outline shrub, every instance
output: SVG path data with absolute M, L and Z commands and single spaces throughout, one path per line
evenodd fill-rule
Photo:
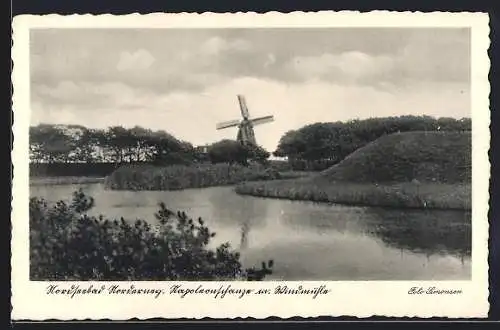
M 260 165 L 256 164 L 249 166 L 219 163 L 220 164 L 210 164 L 186 166 L 179 165 L 162 167 L 156 167 L 147 165 L 137 166 L 122 166 L 105 179 L 106 187 L 111 189 L 120 190 L 173 190 L 189 188 L 198 188 L 214 186 L 230 185 L 246 181 L 267 180 L 281 179 L 280 173 L 276 170 Z
M 214 280 L 235 279 L 260 280 L 272 272 L 273 262 L 264 263 L 262 268 L 242 269 L 239 253 L 231 250 L 228 242 L 213 249 L 209 248 L 209 244 L 215 233 L 210 231 L 201 218 L 194 221 L 183 212 L 173 213 L 162 202 L 156 215 L 159 224 L 154 226 L 141 219 L 131 223 L 123 219 L 110 221 L 101 216 L 95 217 L 85 214 L 94 206 L 94 199 L 79 191 L 74 192 L 71 204 L 61 201 L 49 206 L 45 200 L 36 197 L 30 199 L 30 276 L 32 280 Z
M 255 161 L 261 163 L 265 163 L 271 154 L 262 147 L 252 144 L 243 144 L 238 141 L 225 139 L 214 143 L 208 147 L 208 159 L 213 163 L 227 163 L 244 165 L 244 166 L 248 165 L 249 161 Z

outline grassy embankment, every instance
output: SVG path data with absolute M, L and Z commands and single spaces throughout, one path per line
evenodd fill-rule
M 274 169 L 259 165 L 254 165 L 247 167 L 239 165 L 219 164 L 201 164 L 188 166 L 178 165 L 159 167 L 150 165 L 130 166 L 124 166 L 119 168 L 106 178 L 105 183 L 107 188 L 115 190 L 175 190 L 191 188 L 199 188 L 217 186 L 231 185 L 247 181 L 268 180 L 272 180 L 290 178 L 296 178 L 302 175 L 292 172 L 286 173 L 282 173 Z
M 309 177 L 290 180 L 279 180 L 271 182 L 255 182 L 239 184 L 236 188 L 236 193 L 264 197 L 360 205 L 419 208 L 458 209 L 471 209 L 471 132 L 407 132 L 384 136 L 357 150 L 336 165 L 324 171 Z
M 105 181 L 105 177 L 99 177 L 77 176 L 57 176 L 53 177 L 30 177 L 30 185 L 55 185 L 78 184 L 84 184 L 97 183 L 101 183 Z
M 56 185 L 79 184 L 87 184 L 104 182 L 104 178 L 112 172 L 117 166 L 113 163 L 72 163 L 57 162 L 53 163 L 29 163 L 29 175 L 30 185 Z

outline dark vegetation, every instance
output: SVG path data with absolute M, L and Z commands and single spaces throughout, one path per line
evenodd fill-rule
M 107 188 L 118 190 L 173 190 L 189 188 L 199 188 L 217 186 L 230 185 L 247 181 L 266 180 L 273 180 L 285 178 L 280 172 L 258 164 L 254 164 L 250 166 L 245 166 L 238 164 L 231 165 L 226 163 L 218 164 L 203 164 L 187 166 L 177 165 L 158 167 L 146 165 L 136 166 L 124 166 L 119 168 L 106 178 L 105 182 Z
M 30 162 L 35 163 L 51 164 L 32 167 L 33 175 L 76 175 L 80 172 L 87 172 L 97 176 L 107 173 L 115 167 L 124 164 L 140 164 L 145 163 L 165 166 L 176 164 L 189 165 L 195 163 L 237 163 L 243 165 L 253 162 L 268 163 L 269 153 L 259 146 L 244 146 L 232 140 L 223 140 L 207 146 L 196 147 L 188 142 L 180 140 L 165 131 L 154 131 L 137 126 L 129 129 L 117 126 L 106 129 L 92 129 L 77 125 L 61 125 L 41 124 L 30 128 Z M 398 132 L 421 131 L 471 131 L 471 119 L 435 118 L 425 116 L 404 116 L 400 117 L 374 118 L 344 122 L 316 123 L 285 133 L 273 155 L 287 158 L 287 170 L 323 170 L 337 163 L 356 150 L 382 136 Z M 72 165 L 76 163 L 86 163 L 90 165 Z
M 256 196 L 348 204 L 419 208 L 471 209 L 471 132 L 407 132 L 385 136 L 361 148 L 333 167 L 309 177 L 292 180 L 282 180 L 270 182 L 259 182 L 245 183 L 236 187 L 236 192 Z
M 405 116 L 351 121 L 344 123 L 316 123 L 284 134 L 274 155 L 286 157 L 287 161 L 268 161 L 269 153 L 258 146 L 244 146 L 235 141 L 223 140 L 203 148 L 198 148 L 163 131 L 153 131 L 138 127 L 127 129 L 120 127 L 99 130 L 76 126 L 41 125 L 30 128 L 30 176 L 107 176 L 106 185 L 113 189 L 152 190 L 177 189 L 241 183 L 236 188 L 237 193 L 257 196 L 349 204 L 417 208 L 471 209 L 471 119 L 456 119 Z M 156 215 L 158 225 L 154 226 L 144 221 L 111 220 L 86 214 L 95 201 L 80 191 L 75 193 L 70 204 L 62 201 L 50 206 L 41 198 L 30 199 L 30 279 L 35 280 L 216 280 L 235 279 L 260 280 L 272 272 L 273 262 L 263 263 L 261 268 L 242 269 L 238 253 L 225 244 L 212 248 L 210 243 L 214 234 L 204 224 L 202 219 L 192 220 L 184 212 L 172 212 L 162 203 Z M 405 236 L 399 245 L 407 243 L 407 238 L 419 235 L 399 233 L 389 242 Z M 324 171 L 305 176 L 292 171 Z M 447 235 L 445 227 L 435 233 L 441 238 Z M 383 237 L 392 231 L 374 233 Z M 457 243 L 464 233 L 458 233 Z
M 287 157 L 287 161 L 269 161 L 269 152 L 258 146 L 244 145 L 232 140 L 223 140 L 204 147 L 195 147 L 163 131 L 153 131 L 138 127 L 131 128 L 113 127 L 106 130 L 89 129 L 79 126 L 39 125 L 30 129 L 30 147 L 33 175 L 64 175 L 73 176 L 84 175 L 107 176 L 106 185 L 112 189 L 153 190 L 193 188 L 234 184 L 253 181 L 285 179 L 303 177 L 297 171 L 324 171 L 308 180 L 301 179 L 300 186 L 291 187 L 299 183 L 294 181 L 252 184 L 237 187 L 238 192 L 262 196 L 362 204 L 368 202 L 384 205 L 394 203 L 404 206 L 431 205 L 435 207 L 468 207 L 470 194 L 470 137 L 471 119 L 462 119 L 403 116 L 330 123 L 316 123 L 285 133 L 273 155 Z M 452 202 L 444 196 L 428 197 L 433 183 L 443 195 L 456 184 L 463 185 L 448 197 L 456 197 L 458 201 Z M 343 189 L 333 188 L 332 182 L 344 182 Z M 360 186 L 368 183 L 379 183 L 372 187 Z M 407 182 L 419 182 L 418 188 Z M 450 186 L 437 187 L 444 182 Z
M 339 162 L 356 150 L 385 135 L 400 132 L 423 131 L 442 131 L 446 132 L 453 131 L 458 132 L 471 130 L 471 121 L 467 117 L 459 120 L 451 118 L 436 118 L 425 116 L 403 116 L 399 117 L 375 118 L 343 122 L 317 123 L 305 126 L 297 130 L 289 131 L 282 136 L 274 156 L 287 157 L 293 170 L 311 170 L 318 171 L 323 170 Z
M 340 163 L 322 172 L 317 179 L 329 181 L 370 182 L 380 183 L 387 182 L 409 182 L 415 179 L 419 182 L 458 183 L 471 183 L 471 132 L 407 132 L 384 136 L 349 155 Z
M 471 188 L 470 184 L 457 185 L 433 183 L 416 184 L 408 183 L 389 184 L 387 183 L 381 184 L 338 182 L 333 183 L 323 182 L 315 182 L 307 178 L 300 179 L 252 182 L 247 182 L 237 185 L 235 190 L 238 194 L 259 197 L 274 198 L 351 205 L 374 206 L 402 208 L 452 209 L 471 210 Z
M 30 163 L 29 169 L 30 171 L 30 177 L 76 177 L 80 176 L 95 177 L 104 177 L 110 174 L 118 168 L 117 164 L 113 163 L 64 163 L 59 162 L 55 163 Z
M 105 130 L 97 129 L 91 129 L 77 125 L 61 125 L 41 124 L 30 128 L 30 161 L 36 163 L 111 163 L 115 164 L 144 162 L 159 163 L 189 163 L 196 158 L 195 148 L 190 143 L 179 140 L 165 131 L 154 131 L 137 126 L 129 129 L 118 126 L 109 128 Z
M 31 177 L 29 183 L 31 185 L 41 185 L 45 186 L 50 185 L 61 185 L 80 184 L 84 184 L 101 183 L 105 182 L 105 177 L 71 176 L 43 176 L 41 177 Z
M 30 177 L 59 176 L 96 176 L 101 177 L 109 175 L 116 169 L 124 165 L 153 165 L 158 166 L 212 164 L 224 163 L 247 166 L 251 163 L 266 164 L 270 154 L 260 146 L 252 145 L 244 145 L 232 140 L 222 140 L 207 146 L 195 147 L 189 143 L 178 139 L 164 131 L 154 131 L 137 126 L 131 129 L 127 129 L 119 126 L 111 127 L 105 130 L 88 128 L 76 125 L 57 125 L 41 124 L 30 128 Z
M 272 273 L 273 260 L 262 264 L 262 268 L 243 269 L 239 259 L 239 253 L 231 250 L 228 242 L 212 249 L 209 244 L 216 233 L 210 231 L 201 218 L 194 220 L 190 218 L 183 212 L 171 212 L 162 202 L 156 215 L 158 225 L 154 226 L 142 220 L 136 220 L 133 224 L 125 220 L 106 220 L 103 216 L 95 217 L 85 214 L 94 204 L 93 198 L 85 195 L 81 190 L 74 193 L 73 199 L 69 204 L 61 200 L 54 205 L 48 205 L 44 199 L 32 198 L 29 205 L 30 217 L 30 280 L 235 280 L 261 280 L 267 275 Z
M 266 150 L 259 146 L 251 145 L 244 145 L 234 140 L 224 139 L 209 146 L 207 157 L 211 163 L 220 163 L 237 164 L 246 166 L 249 165 L 249 161 L 256 162 L 262 164 L 266 164 L 270 154 Z

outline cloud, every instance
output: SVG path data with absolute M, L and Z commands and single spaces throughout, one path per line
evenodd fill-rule
M 451 34 L 446 38 L 436 38 L 436 32 L 429 31 L 425 34 L 413 32 L 409 35 L 406 43 L 398 53 L 396 67 L 394 74 L 407 79 L 433 81 L 469 81 L 471 57 L 470 56 L 470 31 L 466 30 L 459 34 Z
M 145 89 L 133 87 L 118 81 L 112 82 L 105 81 L 100 83 L 92 82 L 85 82 L 63 81 L 54 86 L 46 85 L 35 85 L 32 89 L 32 102 L 43 104 L 47 107 L 60 108 L 75 108 L 78 112 L 74 115 L 79 116 L 84 116 L 90 112 L 99 112 L 100 109 L 112 107 L 118 110 L 124 108 L 146 108 L 149 101 L 157 97 L 155 93 Z
M 224 138 L 235 138 L 236 129 L 215 131 L 216 122 L 240 118 L 236 94 L 246 95 L 251 117 L 275 114 L 276 122 L 256 127 L 257 141 L 272 151 L 283 133 L 312 122 L 346 120 L 359 117 L 417 114 L 460 117 L 470 115 L 468 34 L 463 31 L 408 29 L 371 30 L 363 32 L 340 29 L 290 29 L 181 30 L 77 30 L 61 29 L 34 32 L 30 47 L 32 122 L 71 123 L 104 128 L 111 125 L 142 126 L 153 129 L 163 129 L 195 144 L 209 143 Z
M 72 81 L 62 81 L 57 86 L 52 87 L 45 85 L 41 85 L 33 91 L 40 97 L 45 97 L 51 99 L 56 99 L 61 101 L 72 102 L 79 102 L 77 101 L 87 98 L 82 92 L 80 87 Z
M 31 40 L 31 77 L 33 83 L 55 86 L 61 81 L 113 82 L 118 81 L 128 85 L 164 93 L 186 90 L 199 92 L 211 85 L 230 79 L 246 76 L 250 76 L 289 82 L 307 81 L 311 79 L 344 83 L 405 85 L 407 80 L 434 81 L 468 81 L 469 60 L 468 49 L 470 45 L 466 31 L 455 29 L 387 29 L 383 30 L 369 29 L 305 29 L 222 29 L 218 30 L 190 29 L 183 30 L 165 29 L 140 30 L 126 29 L 114 30 L 60 29 L 50 31 L 46 30 L 33 32 Z
M 120 71 L 135 70 L 140 71 L 149 69 L 153 63 L 154 63 L 155 59 L 148 51 L 143 49 L 139 49 L 134 52 L 121 52 L 120 55 L 119 60 L 116 67 Z
M 225 40 L 219 37 L 212 37 L 203 43 L 201 47 L 201 52 L 206 55 L 216 55 L 220 53 L 226 46 L 226 44 Z
M 199 51 L 200 55 L 207 55 L 212 56 L 221 54 L 222 52 L 235 51 L 243 52 L 251 50 L 251 44 L 247 41 L 240 39 L 233 40 L 229 40 L 216 36 L 210 38 L 201 44 Z
M 266 55 L 268 56 L 267 57 L 264 63 L 264 68 L 266 68 L 276 63 L 276 58 L 274 54 L 270 53 Z
M 31 53 L 31 83 L 56 86 L 62 81 L 112 82 L 120 81 L 131 86 L 150 89 L 163 93 L 178 90 L 199 90 L 210 84 L 218 82 L 227 73 L 231 73 L 231 62 L 237 61 L 247 52 L 251 50 L 251 44 L 245 40 L 216 37 L 206 38 L 202 42 L 196 43 L 188 38 L 178 41 L 174 48 L 171 42 L 145 39 L 143 43 L 132 38 L 126 43 L 116 34 L 111 39 L 101 38 L 101 34 L 91 39 L 85 37 L 81 44 L 75 43 L 67 35 L 64 42 L 55 40 L 53 33 L 35 37 Z M 139 47 L 135 49 L 129 49 L 134 45 Z
M 393 59 L 387 56 L 374 56 L 358 51 L 350 51 L 338 54 L 323 54 L 319 56 L 298 56 L 292 59 L 288 65 L 294 72 L 305 79 L 316 78 L 340 80 L 352 80 L 357 81 L 381 76 L 392 70 L 394 63 Z

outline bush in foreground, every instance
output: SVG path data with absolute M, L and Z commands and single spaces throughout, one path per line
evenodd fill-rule
M 93 198 L 85 195 L 81 190 L 74 193 L 72 203 L 60 201 L 50 207 L 45 200 L 37 198 L 30 199 L 30 279 L 35 280 L 235 280 L 260 280 L 272 272 L 273 262 L 263 263 L 262 268 L 243 269 L 239 259 L 239 253 L 231 250 L 228 243 L 223 244 L 211 250 L 208 245 L 214 235 L 200 218 L 195 222 L 182 212 L 174 213 L 161 204 L 156 215 L 159 224 L 155 227 L 141 219 L 132 224 L 123 219 L 111 221 L 100 216 L 96 218 L 86 214 L 94 205 Z
M 177 165 L 162 167 L 157 167 L 149 165 L 127 166 L 121 167 L 106 178 L 106 187 L 115 190 L 174 190 L 190 188 L 200 188 L 214 186 L 230 185 L 246 181 L 267 180 L 281 179 L 280 173 L 276 170 L 256 164 L 247 167 L 242 165 L 221 163 L 219 164 L 205 164 L 186 166 Z

